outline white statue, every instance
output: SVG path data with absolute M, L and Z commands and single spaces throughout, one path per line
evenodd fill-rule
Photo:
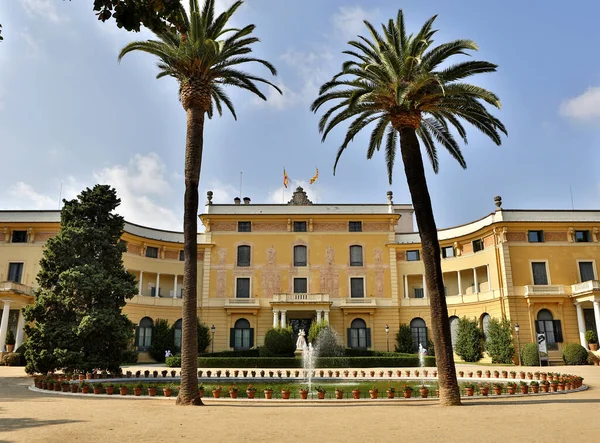
M 301 329 L 298 334 L 298 338 L 296 343 L 297 349 L 302 350 L 306 347 L 305 331 L 302 329 Z

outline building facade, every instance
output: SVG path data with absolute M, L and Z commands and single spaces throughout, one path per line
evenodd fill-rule
M 399 324 L 411 325 L 414 346 L 427 345 L 430 320 L 428 296 L 418 234 L 414 232 L 412 205 L 395 205 L 389 192 L 387 204 L 349 205 L 313 204 L 300 187 L 287 205 L 255 205 L 247 198 L 230 205 L 212 204 L 212 192 L 208 193 L 204 213 L 199 216 L 206 232 L 198 235 L 198 317 L 214 329 L 214 350 L 253 348 L 261 345 L 268 328 L 290 324 L 296 333 L 301 327 L 307 330 L 312 321 L 326 320 L 342 335 L 347 347 L 393 350 Z M 483 218 L 464 225 L 439 231 L 446 295 L 452 330 L 455 335 L 459 316 L 475 317 L 485 333 L 489 319 L 504 317 L 520 325 L 519 338 L 521 344 L 533 342 L 536 331 L 547 332 L 550 360 L 560 360 L 564 344 L 572 342 L 586 346 L 584 334 L 600 325 L 600 284 L 595 261 L 600 259 L 599 237 L 600 211 L 530 211 L 502 209 L 500 198 L 496 198 L 496 210 Z M 159 317 L 175 325 L 175 342 L 180 343 L 183 269 L 183 234 L 126 223 L 122 239 L 128 245 L 123 264 L 137 278 L 139 294 L 129 301 L 123 310 L 137 326 L 136 344 L 141 354 L 147 351 L 152 341 L 152 326 Z M 19 309 L 32 301 L 44 243 L 60 229 L 59 211 L 0 211 L 0 343 L 3 348 L 8 329 L 14 331 L 18 347 L 23 341 L 23 317 Z

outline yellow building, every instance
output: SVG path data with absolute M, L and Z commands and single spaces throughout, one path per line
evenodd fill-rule
M 342 334 L 346 346 L 384 350 L 393 348 L 399 324 L 411 325 L 414 344 L 427 344 L 427 325 L 431 322 L 418 234 L 414 232 L 412 206 L 393 204 L 391 191 L 386 204 L 313 204 L 300 187 L 287 205 L 255 205 L 248 198 L 226 205 L 212 203 L 212 193 L 208 192 L 204 213 L 199 217 L 206 231 L 198 235 L 198 317 L 208 325 L 215 325 L 214 351 L 261 346 L 266 331 L 273 326 L 290 325 L 297 331 L 325 318 Z M 600 211 L 576 211 L 504 210 L 498 196 L 495 211 L 479 220 L 464 225 L 439 231 L 447 304 L 454 333 L 459 316 L 476 317 L 484 331 L 490 318 L 503 316 L 520 325 L 520 344 L 533 342 L 536 330 L 547 333 L 550 360 L 560 360 L 565 342 L 585 344 L 584 332 L 600 325 L 600 287 L 595 261 L 600 258 L 598 239 Z M 123 264 L 138 280 L 139 292 L 123 310 L 138 327 L 136 338 L 140 352 L 146 352 L 151 343 L 153 322 L 161 317 L 180 327 L 183 265 L 183 234 L 126 223 L 122 239 L 128 244 Z M 2 308 L 0 334 L 2 348 L 9 328 L 16 334 L 18 348 L 23 339 L 23 319 L 19 309 L 32 301 L 44 243 L 59 230 L 59 211 L 0 211 L 0 232 L 5 234 L 0 246 L 0 299 Z M 176 341 L 180 340 L 180 328 L 176 330 Z

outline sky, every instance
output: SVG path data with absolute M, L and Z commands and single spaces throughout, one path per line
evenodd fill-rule
M 314 203 L 386 203 L 386 191 L 393 191 L 395 204 L 411 203 L 401 161 L 397 161 L 392 185 L 388 184 L 383 152 L 376 153 L 371 161 L 365 159 L 369 132 L 356 137 L 344 154 L 334 177 L 332 166 L 346 127 L 333 131 L 323 144 L 317 126 L 319 117 L 308 109 L 322 83 L 340 70 L 348 40 L 365 33 L 364 18 L 377 25 L 395 16 L 402 6 L 408 29 L 415 32 L 431 15 L 438 14 L 436 44 L 463 37 L 476 41 L 480 49 L 473 58 L 499 64 L 498 72 L 473 78 L 469 81 L 494 91 L 502 100 L 502 109 L 495 112 L 510 132 L 499 148 L 475 129 L 469 126 L 469 144 L 462 149 L 469 167 L 464 171 L 440 146 L 440 171 L 436 176 L 428 163 L 425 167 L 437 225 L 441 228 L 467 223 L 494 211 L 494 195 L 502 196 L 504 209 L 599 209 L 600 147 L 600 59 L 595 55 L 600 44 L 600 1 L 579 1 L 576 8 L 542 0 L 493 2 L 477 0 L 448 1 L 330 0 L 247 0 L 232 19 L 236 27 L 254 23 L 261 42 L 254 47 L 255 54 L 274 63 L 279 71 L 275 81 L 284 91 L 283 97 L 265 88 L 269 101 L 262 102 L 246 91 L 229 91 L 239 116 L 236 122 L 229 114 L 207 121 L 200 187 L 200 213 L 208 190 L 213 190 L 215 203 L 231 203 L 240 193 L 256 203 L 279 203 L 290 200 L 293 189 L 302 185 Z M 156 79 L 156 60 L 148 54 L 128 54 L 119 65 L 116 55 L 129 42 L 153 37 L 147 30 L 137 34 L 118 29 L 114 22 L 98 22 L 92 8 L 93 0 L 0 0 L 0 18 L 4 40 L 0 45 L 0 209 L 58 209 L 60 197 L 72 199 L 85 187 L 104 182 L 114 186 L 123 202 L 118 211 L 130 222 L 163 229 L 182 230 L 183 198 L 183 165 L 186 123 L 174 78 Z M 284 166 L 291 181 L 287 191 L 282 185 Z M 307 184 L 318 166 L 320 178 L 312 185 Z M 220 9 L 232 1 L 217 0 Z

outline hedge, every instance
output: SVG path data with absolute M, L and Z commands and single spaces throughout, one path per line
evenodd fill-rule
M 539 366 L 540 363 L 539 358 L 539 354 L 538 347 L 536 343 L 527 343 L 522 347 L 521 354 L 521 359 L 522 365 L 527 366 Z
M 397 356 L 353 357 L 328 357 L 318 358 L 315 364 L 315 368 L 358 368 L 381 367 L 419 367 L 419 358 L 415 355 L 395 355 Z M 237 357 L 233 358 L 211 357 L 198 357 L 198 367 L 203 368 L 303 368 L 302 358 L 284 357 Z M 166 363 L 168 367 L 181 367 L 181 358 L 177 356 L 167 358 Z M 425 367 L 435 367 L 435 357 L 425 356 Z
M 566 365 L 584 365 L 587 363 L 588 355 L 588 351 L 584 347 L 579 344 L 574 343 L 570 343 L 564 346 L 563 353 L 563 359 Z

